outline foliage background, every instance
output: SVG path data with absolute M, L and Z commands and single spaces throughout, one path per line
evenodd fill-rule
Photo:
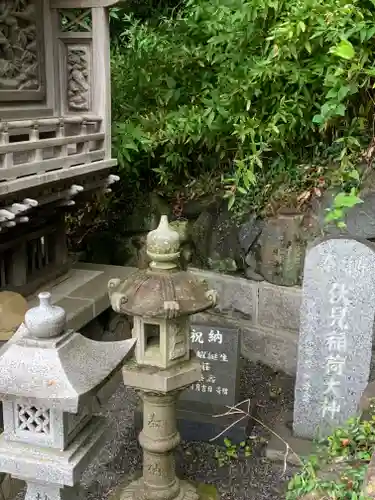
M 323 0 L 213 0 L 189 0 L 184 4 L 170 8 L 158 18 L 154 13 L 150 21 L 120 13 L 121 27 L 116 33 L 112 47 L 114 146 L 122 171 L 129 181 L 139 185 L 147 179 L 165 195 L 173 197 L 179 190 L 190 196 L 226 186 L 227 195 L 238 194 L 249 205 L 261 211 L 273 197 L 299 195 L 308 189 L 332 182 L 352 186 L 354 178 L 347 175 L 358 161 L 358 154 L 368 143 L 373 129 L 373 56 L 375 28 L 372 2 L 363 1 Z
M 240 215 L 250 210 L 263 214 L 285 205 L 300 208 L 331 185 L 340 187 L 347 197 L 335 206 L 332 218 L 340 217 L 341 209 L 357 202 L 356 196 L 362 173 L 362 154 L 373 138 L 374 84 L 374 0 L 195 0 L 159 2 L 152 0 L 147 4 L 132 2 L 125 8 L 111 9 L 113 125 L 113 147 L 122 180 L 114 195 L 99 212 L 98 220 L 107 225 L 109 220 L 118 219 L 135 204 L 134 198 L 155 190 L 174 203 L 220 192 Z

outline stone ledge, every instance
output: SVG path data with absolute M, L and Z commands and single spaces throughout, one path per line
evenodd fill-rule
M 107 288 L 109 280 L 117 277 L 121 279 L 127 278 L 136 269 L 128 267 L 93 264 L 78 262 L 64 279 L 51 287 L 45 287 L 52 295 L 52 302 L 62 307 L 66 310 L 69 327 L 79 331 L 82 328 L 104 311 L 110 307 Z M 30 307 L 38 304 L 37 297 L 34 295 L 28 299 Z

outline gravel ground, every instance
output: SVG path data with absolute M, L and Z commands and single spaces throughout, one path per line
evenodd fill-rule
M 262 445 L 259 443 L 254 446 L 254 452 L 251 458 L 237 462 L 230 466 L 219 468 L 214 457 L 216 446 L 204 443 L 182 443 L 176 451 L 178 476 L 216 485 L 221 500 L 280 500 L 284 498 L 283 489 L 292 471 L 288 470 L 283 475 L 283 464 L 270 462 L 262 457 Z M 141 468 L 141 451 L 133 427 L 133 414 L 137 399 L 135 394 L 131 389 L 120 387 L 105 406 L 102 413 L 108 419 L 109 435 L 107 444 L 95 461 L 85 473 L 82 483 L 88 500 L 106 500 L 113 493 L 117 486 Z M 242 370 L 241 385 L 242 399 L 255 398 L 260 410 L 258 417 L 272 426 L 272 421 L 281 409 L 292 404 L 293 382 L 290 378 L 276 374 L 264 366 L 247 362 Z M 256 425 L 250 433 L 254 436 L 269 437 L 262 427 Z

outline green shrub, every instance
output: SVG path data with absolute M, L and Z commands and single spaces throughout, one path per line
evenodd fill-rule
M 114 143 L 123 173 L 130 179 L 140 183 L 152 174 L 163 192 L 169 194 L 184 186 L 197 190 L 197 179 L 206 179 L 206 189 L 224 186 L 233 202 L 235 195 L 242 195 L 247 204 L 262 208 L 277 193 L 298 194 L 332 183 L 342 184 L 357 161 L 359 153 L 371 134 L 374 108 L 373 87 L 374 66 L 373 61 L 375 27 L 372 1 L 338 0 L 188 0 L 180 14 L 162 19 L 157 26 L 139 22 L 127 16 L 123 20 L 123 32 L 112 50 Z
M 375 416 L 368 421 L 363 421 L 359 418 L 351 418 L 344 427 L 337 428 L 324 444 L 320 446 L 319 453 L 315 456 L 311 456 L 304 464 L 300 472 L 293 477 L 289 483 L 286 500 L 298 500 L 309 494 L 315 493 L 317 498 L 341 500 L 366 500 L 370 498 L 363 491 L 365 475 L 368 469 L 368 465 L 375 450 Z

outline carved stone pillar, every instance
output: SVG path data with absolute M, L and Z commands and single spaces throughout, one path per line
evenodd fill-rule
M 174 499 L 180 491 L 180 483 L 176 476 L 175 469 L 175 465 L 174 450 L 180 441 L 180 436 L 177 430 L 176 423 L 175 409 L 178 392 L 168 394 L 141 392 L 144 408 L 143 421 L 144 419 L 143 429 L 139 437 L 139 441 L 144 451 L 143 462 L 143 475 L 145 491 L 156 500 L 165 500 Z
M 167 394 L 145 391 L 138 391 L 143 401 L 143 429 L 139 436 L 139 441 L 143 451 L 143 477 L 129 486 L 121 497 L 121 500 L 199 500 L 199 496 L 194 486 L 186 481 L 180 481 L 176 475 L 174 451 L 180 441 L 180 435 L 177 429 L 176 421 L 176 402 L 183 388 Z

